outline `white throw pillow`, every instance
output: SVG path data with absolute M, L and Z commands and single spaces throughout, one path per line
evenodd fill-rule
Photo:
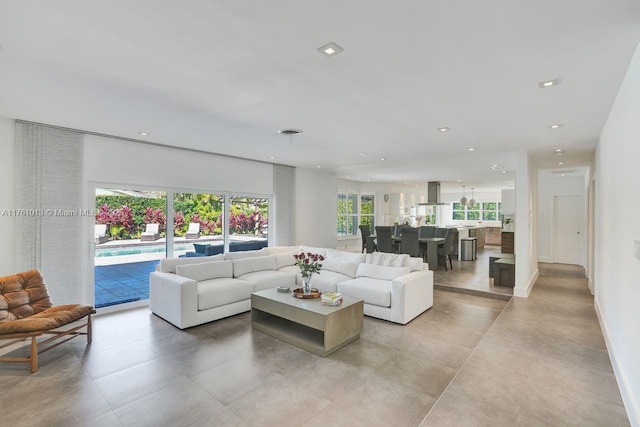
M 376 253 L 366 254 L 366 263 L 385 266 L 389 266 L 400 267 L 404 266 L 406 261 L 410 256 L 406 254 L 393 254 L 389 253 L 375 252 Z
M 234 277 L 238 277 L 248 273 L 267 270 L 276 270 L 276 263 L 275 256 L 269 255 L 270 256 L 252 257 L 233 260 L 233 273 Z
M 295 265 L 295 260 L 294 256 L 299 252 L 295 251 L 290 251 L 292 252 L 279 253 L 272 255 L 275 257 L 276 265 L 276 269 L 280 270 L 279 269 L 286 266 L 291 266 Z
M 326 259 L 332 261 L 336 262 L 349 263 L 353 263 L 357 264 L 365 262 L 366 254 L 356 253 L 343 251 L 332 249 L 327 249 L 326 254 Z
M 359 263 L 339 262 L 327 259 L 329 260 L 321 262 L 322 266 L 321 272 L 323 270 L 330 271 L 343 274 L 355 279 Z
M 178 265 L 176 268 L 176 274 L 199 282 L 205 280 L 221 278 L 233 278 L 233 266 L 231 261 L 222 261 L 206 262 L 207 263 L 184 265 Z
M 422 258 L 412 257 L 411 257 L 406 260 L 404 265 L 405 267 L 409 267 L 411 271 L 420 271 L 424 269 L 424 263 Z
M 194 257 L 176 258 L 172 258 L 162 259 L 160 262 L 160 271 L 168 273 L 176 273 L 176 267 L 179 265 L 188 265 L 205 263 L 207 262 L 220 261 L 224 259 L 224 255 L 222 254 L 212 256 L 204 257 Z
M 410 273 L 411 271 L 409 267 L 400 267 L 386 266 L 364 263 L 363 263 L 358 266 L 356 277 L 366 277 L 383 280 L 392 280 L 396 278 Z

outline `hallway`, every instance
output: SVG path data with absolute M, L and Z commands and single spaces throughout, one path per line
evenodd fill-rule
M 625 426 L 629 424 L 594 307 L 594 302 L 581 267 L 561 264 L 539 264 L 540 274 L 529 298 L 512 298 L 433 407 L 421 426 L 481 425 L 564 426 Z

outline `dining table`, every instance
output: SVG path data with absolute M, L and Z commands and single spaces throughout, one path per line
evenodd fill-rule
M 428 264 L 430 270 L 435 270 L 438 266 L 438 246 L 444 243 L 445 239 L 444 237 L 421 237 L 417 240 L 419 240 L 420 245 L 425 247 L 424 255 L 425 253 L 424 259 Z M 399 242 L 401 245 L 402 237 L 400 236 L 392 236 L 392 240 Z

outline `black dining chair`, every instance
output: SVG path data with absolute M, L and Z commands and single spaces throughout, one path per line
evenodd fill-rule
M 421 226 L 419 230 L 419 238 L 431 238 L 435 237 L 435 231 L 436 227 L 434 226 Z
M 376 250 L 376 245 L 374 239 L 371 235 L 369 225 L 360 224 L 359 227 L 361 233 L 362 241 L 362 252 L 372 253 Z
M 408 254 L 413 257 L 420 257 L 419 236 L 419 229 L 410 227 L 404 227 L 400 229 L 401 237 L 400 253 L 404 254 Z
M 448 228 L 444 228 L 438 227 L 434 229 L 434 237 L 439 237 L 443 238 L 446 237 L 447 232 Z
M 446 229 L 445 238 L 443 245 L 438 247 L 438 265 L 442 262 L 439 260 L 443 259 L 446 272 L 448 271 L 447 264 L 447 259 L 448 259 L 451 270 L 453 269 L 451 256 L 453 252 L 453 248 L 454 240 L 456 233 L 456 229 L 450 228 Z
M 393 226 L 375 226 L 377 245 L 377 250 L 380 252 L 394 253 L 394 246 L 392 238 Z

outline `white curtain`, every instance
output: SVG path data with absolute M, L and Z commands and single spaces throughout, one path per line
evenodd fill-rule
M 34 123 L 16 121 L 15 143 L 16 167 L 16 207 L 19 214 L 16 218 L 16 261 L 19 271 L 36 268 L 42 272 L 55 304 L 79 302 L 84 294 L 83 284 L 82 229 L 87 212 L 82 210 L 83 146 L 83 134 Z

